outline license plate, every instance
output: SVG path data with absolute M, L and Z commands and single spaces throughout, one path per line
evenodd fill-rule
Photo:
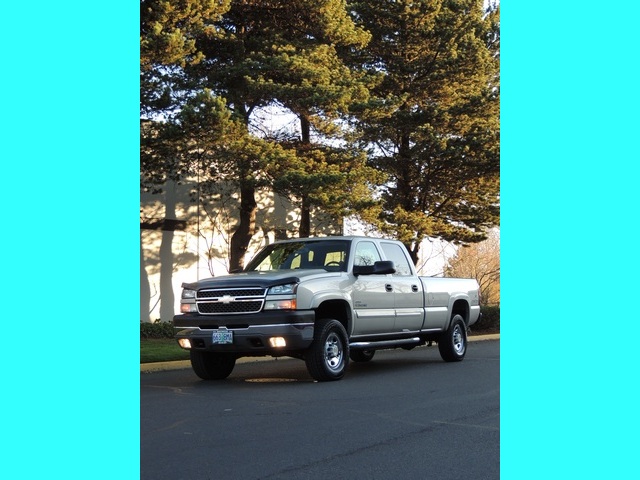
M 212 335 L 212 344 L 233 344 L 233 331 L 214 331 Z

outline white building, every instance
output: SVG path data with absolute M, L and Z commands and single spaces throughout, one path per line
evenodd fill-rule
M 199 203 L 189 195 L 195 183 L 181 185 L 167 181 L 161 194 L 141 194 L 141 249 L 140 253 L 141 265 L 141 321 L 170 321 L 179 308 L 179 298 L 182 283 L 227 274 L 229 266 L 229 243 L 236 226 L 239 201 L 238 195 L 233 193 L 223 194 L 213 203 L 205 205 Z M 249 260 L 261 247 L 278 239 L 296 236 L 299 226 L 299 214 L 287 200 L 269 191 L 260 191 L 255 194 L 258 205 L 256 217 L 256 232 L 250 244 L 245 260 Z M 312 235 L 343 234 L 342 225 L 336 224 L 329 219 L 316 216 L 312 221 Z

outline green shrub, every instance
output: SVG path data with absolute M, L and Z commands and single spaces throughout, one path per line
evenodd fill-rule
M 163 322 L 159 320 L 153 323 L 141 323 L 140 336 L 141 339 L 148 339 L 155 338 L 153 339 L 166 338 L 174 338 L 174 333 L 173 324 L 169 322 Z
M 482 306 L 481 309 L 482 315 L 481 319 L 472 326 L 471 330 L 477 333 L 500 333 L 500 309 L 499 305 L 491 305 L 489 306 Z

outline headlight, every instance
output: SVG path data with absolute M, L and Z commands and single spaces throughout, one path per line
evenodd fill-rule
M 267 300 L 265 303 L 264 310 L 295 310 L 297 306 L 297 302 L 295 298 L 290 299 L 278 300 Z
M 195 290 L 187 289 L 183 289 L 182 292 L 182 298 L 185 299 L 194 299 L 196 295 L 196 291 Z
M 268 289 L 265 303 L 264 310 L 295 310 L 297 305 L 295 294 L 297 289 L 297 284 L 289 284 L 274 286 Z M 278 296 L 277 299 L 273 297 Z
M 198 312 L 197 307 L 195 303 L 181 303 L 180 306 L 180 312 L 183 313 L 196 313 Z
M 297 286 L 297 284 L 288 284 L 284 285 L 280 285 L 269 288 L 267 295 L 288 295 L 295 294 Z

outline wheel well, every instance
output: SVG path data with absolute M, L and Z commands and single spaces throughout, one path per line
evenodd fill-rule
M 348 303 L 342 300 L 329 300 L 323 302 L 315 309 L 316 315 L 316 319 L 321 319 L 328 318 L 338 320 L 343 326 L 349 335 L 350 327 L 352 321 L 351 316 L 351 310 Z
M 456 315 L 461 315 L 464 321 L 468 326 L 469 316 L 469 307 L 468 303 L 464 300 L 458 300 L 454 302 L 452 309 L 452 313 L 451 318 L 452 318 Z

